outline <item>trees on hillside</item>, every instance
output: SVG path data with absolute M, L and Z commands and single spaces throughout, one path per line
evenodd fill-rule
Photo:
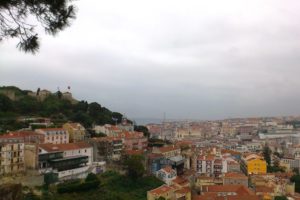
M 18 116 L 38 116 L 47 117 L 51 118 L 53 122 L 59 124 L 67 122 L 69 120 L 80 123 L 87 128 L 90 128 L 94 124 L 102 125 L 107 124 L 112 124 L 116 123 L 111 119 L 116 117 L 119 122 L 123 117 L 121 113 L 113 112 L 106 108 L 95 102 L 89 104 L 89 103 L 85 101 L 81 101 L 75 104 L 67 99 L 57 97 L 57 94 L 47 96 L 43 101 L 39 101 L 37 98 L 30 96 L 26 95 L 20 96 L 14 101 L 13 101 L 4 95 L 0 94 L 0 132 L 4 132 L 7 130 L 16 130 L 22 128 L 28 127 L 28 125 L 21 124 L 16 120 Z
M 129 156 L 127 160 L 125 162 L 125 166 L 126 164 L 128 176 L 135 180 L 136 179 L 143 176 L 143 175 L 145 171 L 143 163 L 144 158 L 142 157 L 144 156 L 136 155 L 131 155 L 133 156 Z
M 271 153 L 272 153 L 270 148 L 266 145 L 263 149 L 263 155 L 265 160 L 267 164 L 267 166 L 271 166 Z
M 141 126 L 134 126 L 134 130 L 136 131 L 143 132 L 144 136 L 148 138 L 150 137 L 150 133 L 147 127 L 143 126 L 139 125 Z
M 39 38 L 38 34 L 35 29 L 38 24 L 44 29 L 46 33 L 54 35 L 65 28 L 70 25 L 71 19 L 75 19 L 75 10 L 74 5 L 70 4 L 71 0 L 63 0 L 55 1 L 41 0 L 37 1 L 33 0 L 0 0 L 0 40 L 10 38 L 18 38 L 19 42 L 17 46 L 22 51 L 35 53 L 39 48 Z

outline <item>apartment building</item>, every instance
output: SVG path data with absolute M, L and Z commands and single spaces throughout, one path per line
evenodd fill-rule
M 243 186 L 248 187 L 248 177 L 246 176 L 242 173 L 232 172 L 227 172 L 229 173 L 225 173 L 223 177 L 223 185 L 245 185 Z
M 69 143 L 69 135 L 68 131 L 62 128 L 46 128 L 42 129 L 37 129 L 35 130 L 36 132 L 44 135 L 44 143 L 49 144 L 65 144 Z
M 172 167 L 171 166 L 167 166 L 161 169 L 156 172 L 156 176 L 167 184 L 167 185 L 171 185 L 172 181 L 172 180 L 176 179 L 177 174 L 176 171 L 177 170 L 172 169 Z
M 110 137 L 101 137 L 99 138 L 91 138 L 87 141 L 93 146 L 93 151 L 94 161 L 103 161 L 118 160 L 121 158 L 121 154 L 123 149 L 123 143 L 122 139 L 118 138 Z
M 165 158 L 168 158 L 177 156 L 181 154 L 181 149 L 179 147 L 172 145 L 173 146 L 168 146 L 157 148 L 158 147 L 153 148 L 152 153 L 162 154 Z
M 11 134 L 7 134 L 5 135 L 1 135 L 0 138 L 0 175 L 13 174 L 21 173 L 25 171 L 24 152 L 24 139 L 21 137 L 16 137 L 15 135 Z
M 87 173 L 87 171 L 92 164 L 93 160 L 93 149 L 90 144 L 83 142 L 78 143 L 56 144 L 39 144 L 39 168 L 41 173 L 53 172 L 58 174 L 58 178 L 68 179 L 70 177 L 76 176 L 82 174 Z
M 249 155 L 245 155 L 241 160 L 241 169 L 246 175 L 253 174 L 265 174 L 267 171 L 267 164 L 265 160 L 260 156 L 255 154 L 251 154 Z
M 211 156 L 200 155 L 199 157 L 198 155 L 197 162 L 197 173 L 202 174 L 206 174 L 207 176 L 211 176 L 209 175 L 213 174 L 213 164 L 214 158 L 215 157 Z
M 66 123 L 63 125 L 63 129 L 65 129 L 69 134 L 69 142 L 78 142 L 83 141 L 86 137 L 86 131 L 84 127 L 79 123 Z
M 123 132 L 118 134 L 118 137 L 121 138 L 122 138 L 124 145 L 124 149 L 127 150 L 146 150 L 148 145 L 148 139 L 145 137 L 144 136 L 142 132 L 133 132 L 123 131 Z

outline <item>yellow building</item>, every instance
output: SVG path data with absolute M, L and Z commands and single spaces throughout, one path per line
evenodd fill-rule
M 242 158 L 241 167 L 242 171 L 247 175 L 254 174 L 265 174 L 267 171 L 267 164 L 265 160 L 260 156 L 255 154 L 251 154 Z
M 69 134 L 69 138 L 70 142 L 78 142 L 83 141 L 86 135 L 86 131 L 84 127 L 79 123 L 66 123 L 63 125 L 63 129 L 67 130 L 67 131 Z

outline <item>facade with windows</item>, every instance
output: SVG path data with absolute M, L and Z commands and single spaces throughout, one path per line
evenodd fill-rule
M 69 143 L 69 135 L 68 131 L 62 128 L 46 128 L 44 129 L 37 129 L 36 132 L 44 135 L 44 143 L 48 144 L 65 144 Z
M 176 170 L 172 169 L 172 167 L 171 166 L 167 166 L 157 171 L 156 176 L 163 181 L 168 185 L 171 185 L 172 181 L 172 180 L 176 179 L 177 175 Z
M 78 142 L 83 141 L 86 137 L 86 131 L 84 127 L 79 123 L 67 123 L 63 125 L 63 128 L 67 130 L 69 134 L 70 143 L 71 142 Z
M 0 175 L 11 174 L 15 174 L 20 173 L 25 171 L 24 152 L 24 140 L 21 138 L 12 137 L 12 136 L 8 134 L 6 135 L 0 136 Z
M 39 169 L 41 173 L 47 173 L 51 172 L 58 173 L 58 178 L 71 178 L 80 174 L 87 173 L 88 169 L 92 166 L 93 160 L 93 149 L 90 144 L 83 142 L 78 143 L 58 144 L 41 144 L 39 147 Z

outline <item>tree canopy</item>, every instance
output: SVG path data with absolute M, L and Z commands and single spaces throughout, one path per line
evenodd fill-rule
M 16 45 L 22 51 L 34 53 L 38 51 L 40 45 L 38 33 L 36 32 L 36 28 L 38 24 L 44 29 L 46 33 L 53 35 L 70 25 L 71 20 L 75 18 L 75 7 L 70 2 L 73 0 L 61 0 L 57 1 L 41 0 L 38 1 L 34 0 L 0 0 L 0 40 L 11 38 L 18 38 L 20 42 Z
M 143 160 L 144 160 L 143 156 L 137 155 L 131 155 L 125 162 L 126 167 L 127 165 L 127 172 L 129 177 L 135 180 L 136 179 L 143 176 L 145 169 L 143 164 Z
M 81 123 L 85 128 L 91 128 L 93 124 L 101 125 L 108 124 L 115 124 L 114 118 L 121 122 L 123 115 L 117 112 L 113 112 L 106 108 L 95 102 L 89 103 L 87 101 L 73 102 L 58 95 L 58 93 L 52 94 L 48 96 L 42 101 L 35 97 L 27 95 L 27 93 L 21 90 L 19 92 L 16 99 L 12 100 L 2 93 L 6 90 L 0 87 L 0 133 L 5 132 L 8 130 L 12 131 L 28 127 L 30 122 L 22 122 L 17 120 L 18 117 L 22 116 L 45 117 L 50 118 L 55 125 L 59 126 L 68 121 L 72 121 Z

